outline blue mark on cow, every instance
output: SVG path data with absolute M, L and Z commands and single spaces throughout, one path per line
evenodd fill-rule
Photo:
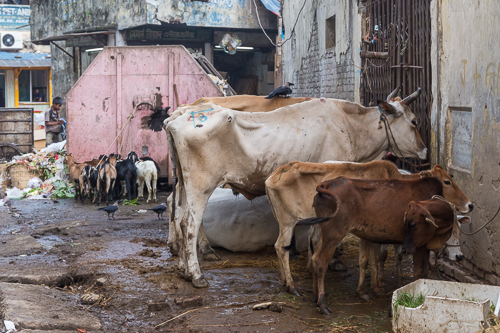
M 332 183 L 332 191 L 333 193 L 336 187 L 341 187 L 346 183 L 345 178 L 344 180 L 341 176 L 338 180 L 338 181 Z M 341 180 L 344 182 L 341 184 L 336 183 L 340 180 Z
M 198 114 L 205 112 L 211 111 L 215 109 L 212 108 L 210 109 L 208 109 L 196 112 L 191 112 L 191 120 L 192 118 L 194 128 L 197 128 L 195 120 L 195 115 Z M 208 117 L 202 114 L 198 117 L 199 121 L 204 122 L 208 119 Z

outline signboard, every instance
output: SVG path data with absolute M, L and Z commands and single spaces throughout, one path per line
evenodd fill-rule
M 127 41 L 146 41 L 150 42 L 167 41 L 183 41 L 206 42 L 213 42 L 213 30 L 197 29 L 192 29 L 185 27 L 181 28 L 135 28 L 127 31 L 126 36 Z
M 67 47 L 102 47 L 107 45 L 107 36 L 100 35 L 96 35 L 94 36 L 85 36 L 77 37 L 66 40 L 66 44 L 64 45 Z
M 464 169 L 471 170 L 472 164 L 472 110 L 468 111 L 456 110 L 451 109 L 452 125 L 452 149 L 451 153 L 452 161 L 452 165 Z
M 21 30 L 30 30 L 29 22 L 30 16 L 30 6 L 22 5 L 0 5 L 0 30 L 8 30 L 12 29 Z M 18 29 L 15 29 L 19 27 L 24 25 L 28 25 Z

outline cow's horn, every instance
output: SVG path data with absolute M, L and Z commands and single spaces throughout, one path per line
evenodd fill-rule
M 439 228 L 432 219 L 428 218 L 425 218 L 427 222 L 431 223 L 433 225 L 437 228 L 439 229 Z
M 400 89 L 400 85 L 398 85 L 395 90 L 390 93 L 387 97 L 386 101 L 388 101 L 396 97 Z
M 413 93 L 405 98 L 403 101 L 406 105 L 409 105 L 417 99 L 420 95 L 422 91 L 422 90 L 419 86 L 418 89 Z

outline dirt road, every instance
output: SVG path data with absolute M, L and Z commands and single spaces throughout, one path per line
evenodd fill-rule
M 358 273 L 357 242 L 353 239 L 345 245 L 342 257 L 348 268 L 347 272 L 327 272 L 327 300 L 333 312 L 330 316 L 321 316 L 312 302 L 312 281 L 305 269 L 306 263 L 304 257 L 291 261 L 294 278 L 303 297 L 290 296 L 281 285 L 276 256 L 273 247 L 255 253 L 233 253 L 219 249 L 220 262 L 201 262 L 201 267 L 211 287 L 206 289 L 195 289 L 176 274 L 176 258 L 172 257 L 166 245 L 168 230 L 168 221 L 159 221 L 154 213 L 137 213 L 138 209 L 150 208 L 156 204 L 143 204 L 139 206 L 121 206 L 114 221 L 108 221 L 104 213 L 96 210 L 96 205 L 75 203 L 72 199 L 62 200 L 12 200 L 12 210 L 0 206 L 1 233 L 0 240 L 0 282 L 0 291 L 3 295 L 0 305 L 19 329 L 27 329 L 56 332 L 74 332 L 78 329 L 90 332 L 352 332 L 384 332 L 392 330 L 387 313 L 391 295 L 375 297 L 369 302 L 361 301 L 356 292 Z M 281 313 L 268 310 L 252 311 L 252 305 L 267 301 L 285 302 Z M 388 260 L 385 281 L 388 293 L 396 288 L 392 253 Z M 406 282 L 410 282 L 409 262 L 405 261 Z M 159 201 L 164 201 L 167 193 L 160 193 Z

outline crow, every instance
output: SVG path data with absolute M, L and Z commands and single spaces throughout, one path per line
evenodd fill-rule
M 115 220 L 114 215 L 117 210 L 118 210 L 118 206 L 123 200 L 121 200 L 121 199 L 117 201 L 112 205 L 96 209 L 99 210 L 101 210 L 106 212 L 108 215 L 108 219 L 111 220 L 110 215 L 111 213 L 111 217 Z
M 166 119 L 170 116 L 168 113 L 170 107 L 166 107 L 164 108 L 160 108 L 154 111 L 150 118 L 147 122 L 148 127 L 152 130 L 156 132 L 158 132 L 162 131 L 163 127 L 163 123 L 165 119 Z
M 277 96 L 284 96 L 286 97 L 292 93 L 292 90 L 289 88 L 295 84 L 288 82 L 283 86 L 281 86 L 272 91 L 269 95 L 264 98 L 266 99 L 270 99 Z
M 163 214 L 167 208 L 166 205 L 167 203 L 165 202 L 153 208 L 147 210 L 151 210 L 158 214 L 158 218 L 162 220 L 164 220 L 163 218 Z M 160 217 L 161 215 L 161 219 Z

